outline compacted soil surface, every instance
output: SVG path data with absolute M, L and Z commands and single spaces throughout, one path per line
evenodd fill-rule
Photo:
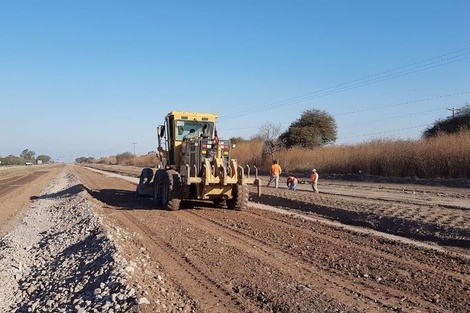
M 0 263 L 2 286 L 0 312 L 295 312 L 470 312 L 470 190 L 467 186 L 453 187 L 420 184 L 320 179 L 318 194 L 312 192 L 310 185 L 300 183 L 296 191 L 286 190 L 284 180 L 279 188 L 264 187 L 260 197 L 250 187 L 250 207 L 243 211 L 233 211 L 204 201 L 183 201 L 180 211 L 166 211 L 156 207 L 151 199 L 136 197 L 135 190 L 140 167 L 102 167 L 98 170 L 79 166 L 57 166 L 36 166 L 0 172 L 0 198 L 2 239 L 0 243 Z

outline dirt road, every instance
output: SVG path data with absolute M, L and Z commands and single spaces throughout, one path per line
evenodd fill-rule
M 468 312 L 470 308 L 469 292 L 470 264 L 468 256 L 469 224 L 468 190 L 411 186 L 407 187 L 390 185 L 374 186 L 368 184 L 324 185 L 322 194 L 314 194 L 305 185 L 295 192 L 284 189 L 266 188 L 262 197 L 252 200 L 291 210 L 292 214 L 284 214 L 254 207 L 242 212 L 228 210 L 197 202 L 185 203 L 179 212 L 171 212 L 155 209 L 152 202 L 147 199 L 137 200 L 134 195 L 135 185 L 123 179 L 108 176 L 76 166 L 75 172 L 92 197 L 102 203 L 99 213 L 103 215 L 108 224 L 128 231 L 132 236 L 120 243 L 129 258 L 139 259 L 144 250 L 147 258 L 154 261 L 143 271 L 134 275 L 135 282 L 148 292 L 152 300 L 158 299 L 158 281 L 152 270 L 163 270 L 178 292 L 190 301 L 185 304 L 197 312 L 385 312 L 393 311 L 412 312 Z M 425 247 L 327 224 L 313 219 L 317 214 L 351 224 L 360 224 L 402 236 L 430 240 L 436 243 L 457 246 L 459 254 L 439 251 L 429 246 Z M 161 308 L 153 301 L 142 310 L 149 313 Z
M 37 189 L 62 170 L 77 177 L 80 185 L 66 190 L 87 190 L 87 199 L 93 206 L 126 262 L 132 265 L 129 283 L 140 296 L 150 300 L 139 305 L 140 312 L 466 312 L 470 311 L 470 294 L 469 203 L 470 193 L 469 189 L 412 185 L 361 183 L 322 180 L 319 194 L 312 193 L 308 185 L 300 185 L 297 191 L 283 189 L 265 188 L 261 197 L 252 196 L 253 206 L 244 211 L 232 211 L 201 202 L 186 202 L 180 211 L 172 212 L 156 209 L 150 199 L 136 199 L 135 184 L 127 179 L 101 173 L 78 166 L 62 167 L 34 167 L 34 173 L 24 170 L 0 176 L 0 204 L 10 222 L 30 196 L 36 195 Z M 121 167 L 120 172 L 126 172 L 135 177 L 139 169 Z M 334 222 L 342 222 L 349 226 L 337 226 Z M 34 185 L 32 177 L 39 177 Z
M 41 192 L 49 183 L 63 169 L 64 165 L 48 166 L 45 165 L 40 167 L 21 166 L 15 167 L 0 167 L 0 233 L 6 233 L 14 224 L 18 220 L 19 214 L 26 207 L 30 201 L 30 197 Z

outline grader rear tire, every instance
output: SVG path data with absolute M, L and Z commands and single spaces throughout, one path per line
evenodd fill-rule
M 227 199 L 227 207 L 230 209 L 236 210 L 241 211 L 239 210 L 244 210 L 248 207 L 249 193 L 248 186 L 245 184 L 238 184 L 233 187 L 232 192 L 232 197 L 231 199 Z

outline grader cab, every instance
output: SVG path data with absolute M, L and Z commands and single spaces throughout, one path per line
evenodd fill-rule
M 261 183 L 258 177 L 258 169 L 253 167 L 255 175 L 251 175 L 251 168 L 246 165 L 246 169 L 239 165 L 236 159 L 231 159 L 232 147 L 230 140 L 219 138 L 215 126 L 217 115 L 212 113 L 207 113 L 172 111 L 165 117 L 165 123 L 157 128 L 158 147 L 157 152 L 159 160 L 161 161 L 150 183 L 153 188 L 153 198 L 157 206 L 170 210 L 179 210 L 181 200 L 191 199 L 208 200 L 221 205 L 224 201 L 229 209 L 242 210 L 247 207 L 249 199 L 248 184 L 256 184 L 259 196 Z M 143 169 L 142 174 L 146 171 L 148 176 L 148 169 Z M 136 191 L 139 192 L 140 183 Z M 141 192 L 146 188 L 140 188 Z

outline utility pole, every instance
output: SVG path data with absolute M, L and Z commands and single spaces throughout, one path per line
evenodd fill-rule
M 136 157 L 135 152 L 135 147 L 136 143 L 135 142 L 133 143 L 134 147 L 134 154 L 133 152 L 134 155 L 134 159 Z
M 452 118 L 455 118 L 455 111 L 458 111 L 459 109 L 460 108 L 451 107 L 453 108 L 448 108 L 446 109 L 452 111 Z

